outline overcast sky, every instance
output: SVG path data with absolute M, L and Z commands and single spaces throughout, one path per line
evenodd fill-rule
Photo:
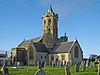
M 3 52 L 7 50 L 9 53 L 11 49 L 12 48 L 17 47 L 19 43 L 21 43 L 24 39 L 25 38 L 26 40 L 40 36 L 42 36 L 42 15 L 47 12 L 50 5 L 51 5 L 55 13 L 58 13 L 59 18 L 58 25 L 58 31 L 59 37 L 64 35 L 64 33 L 67 33 L 68 38 L 69 36 L 69 41 L 74 39 L 77 38 L 82 48 L 84 53 L 84 57 L 89 57 L 90 54 L 100 54 L 100 0 L 50 0 L 52 1 L 48 0 L 0 0 L 0 52 Z

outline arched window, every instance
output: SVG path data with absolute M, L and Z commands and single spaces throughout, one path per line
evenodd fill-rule
M 79 56 L 79 51 L 77 45 L 74 50 L 75 59 L 76 58 L 80 57 Z
M 44 18 L 44 27 L 46 24 L 46 20 Z
M 49 19 L 48 22 L 48 26 L 52 25 L 51 24 L 51 19 Z
M 65 55 L 61 55 L 61 59 L 64 60 L 65 60 Z
M 34 59 L 34 52 L 32 47 L 30 47 L 29 50 L 29 59 Z
M 50 28 L 48 30 L 50 33 Z
M 54 55 L 51 55 L 51 61 L 54 61 Z

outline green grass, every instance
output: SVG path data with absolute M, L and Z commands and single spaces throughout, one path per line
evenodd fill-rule
M 37 70 L 38 70 L 36 66 L 22 66 L 20 67 L 19 67 L 15 69 L 11 67 L 7 67 L 9 68 L 9 75 L 34 75 Z M 85 72 L 82 72 L 82 68 L 80 65 L 80 72 L 75 72 L 75 66 L 71 66 L 70 69 L 72 75 L 97 75 L 97 66 L 95 67 L 89 68 L 91 67 L 87 67 Z M 43 69 L 46 75 L 65 75 L 65 67 L 60 68 L 62 67 L 52 67 L 48 66 Z M 1 69 L 1 68 L 0 67 L 0 69 Z M 1 75 L 1 74 L 0 73 L 0 75 Z

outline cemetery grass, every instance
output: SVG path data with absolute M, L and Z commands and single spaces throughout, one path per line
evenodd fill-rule
M 37 70 L 38 70 L 36 66 L 21 66 L 19 67 L 18 67 L 15 69 L 11 67 L 7 67 L 9 68 L 9 75 L 34 75 Z M 46 75 L 65 75 L 65 67 L 54 67 L 48 66 L 44 68 L 43 69 Z M 84 71 L 83 73 L 81 68 L 82 68 L 80 65 L 80 72 L 76 72 L 75 70 L 75 66 L 71 66 L 70 69 L 72 75 L 97 75 L 97 66 L 95 67 L 89 68 L 91 67 L 87 67 L 85 73 Z M 2 75 L 1 73 L 0 75 Z M 0 67 L 0 69 L 1 69 L 1 68 Z

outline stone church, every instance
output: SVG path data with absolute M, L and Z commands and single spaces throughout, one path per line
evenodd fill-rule
M 76 39 L 72 41 L 68 41 L 68 37 L 67 37 L 65 33 L 65 35 L 60 37 L 59 39 L 58 36 L 58 14 L 54 12 L 51 6 L 50 6 L 48 10 L 45 14 L 42 15 L 42 26 L 43 24 L 42 36 L 35 38 L 27 40 L 22 41 L 16 48 L 12 48 L 11 57 L 12 55 L 12 62 L 19 62 L 25 65 L 36 65 L 38 61 L 39 62 L 46 62 L 44 63 L 48 64 L 53 61 L 55 62 L 59 61 L 60 62 L 70 62 L 71 64 L 75 64 L 76 62 L 80 62 L 83 58 L 83 52 L 77 39 Z

